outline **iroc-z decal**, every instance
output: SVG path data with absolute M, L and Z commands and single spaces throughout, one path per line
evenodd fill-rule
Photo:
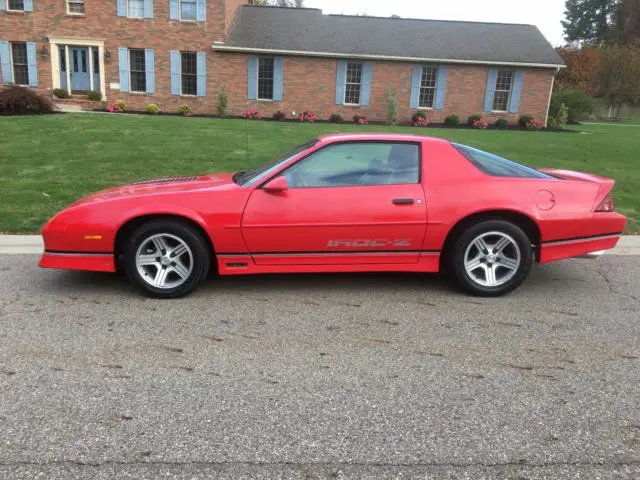
M 327 246 L 335 248 L 340 247 L 367 248 L 374 247 L 411 247 L 412 243 L 412 239 L 355 239 L 351 240 L 330 240 Z

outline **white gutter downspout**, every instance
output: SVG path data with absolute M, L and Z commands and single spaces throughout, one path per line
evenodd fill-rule
M 560 67 L 558 67 L 552 78 L 551 86 L 550 88 L 548 104 L 546 112 L 545 122 L 544 126 L 547 127 L 549 115 L 551 99 L 552 97 L 555 80 L 555 76 L 559 73 L 560 69 Z

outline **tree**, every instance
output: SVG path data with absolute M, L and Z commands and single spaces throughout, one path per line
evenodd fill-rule
M 555 84 L 557 88 L 570 87 L 586 91 L 590 94 L 595 96 L 599 93 L 598 82 L 598 63 L 599 59 L 598 52 L 594 47 L 589 46 L 585 46 L 581 48 L 575 48 L 565 47 L 555 49 L 562 58 L 566 64 L 566 69 L 561 69 L 556 77 Z
M 266 6 L 288 7 L 295 8 L 302 8 L 304 0 L 254 0 L 255 5 Z
M 620 106 L 625 103 L 636 105 L 640 104 L 640 83 L 638 79 L 640 75 L 640 46 L 611 45 L 599 49 L 599 75 L 600 93 L 610 106 L 614 107 L 618 111 Z
M 619 39 L 622 44 L 632 45 L 640 42 L 640 1 L 636 0 L 621 0 L 616 17 L 616 27 L 618 31 Z
M 565 33 L 565 40 L 568 42 L 576 42 L 594 45 L 598 45 L 615 38 L 617 30 L 616 25 L 620 0 L 566 0 L 565 20 L 562 23 Z

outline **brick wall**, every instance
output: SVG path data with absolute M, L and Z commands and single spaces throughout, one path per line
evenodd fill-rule
M 247 97 L 247 55 L 212 51 L 212 42 L 224 40 L 237 8 L 249 0 L 207 0 L 207 21 L 203 23 L 169 21 L 169 0 L 154 0 L 154 20 L 133 19 L 116 16 L 116 2 L 112 0 L 86 0 L 86 15 L 81 17 L 67 15 L 64 0 L 34 0 L 34 13 L 0 12 L 0 39 L 12 41 L 37 41 L 39 90 L 47 93 L 52 87 L 51 60 L 40 60 L 39 50 L 46 45 L 49 49 L 48 36 L 67 36 L 85 39 L 105 39 L 105 47 L 111 54 L 111 60 L 105 63 L 106 93 L 109 102 L 124 98 L 132 109 L 142 109 L 146 103 L 155 102 L 165 111 L 174 111 L 181 102 L 190 104 L 196 113 L 215 113 L 218 93 L 225 87 L 229 98 L 230 114 L 238 114 L 254 105 L 265 117 L 280 109 L 287 113 L 310 110 L 325 119 L 336 112 L 349 119 L 357 112 L 372 120 L 386 119 L 385 90 L 393 88 L 397 91 L 399 121 L 408 121 L 414 112 L 409 106 L 412 64 L 376 62 L 373 69 L 370 107 L 350 107 L 335 105 L 336 73 L 337 63 L 335 59 L 299 57 L 286 57 L 284 65 L 283 102 L 248 102 Z M 488 67 L 449 65 L 444 111 L 427 110 L 428 120 L 438 122 L 451 113 L 464 117 L 482 112 L 488 71 Z M 110 88 L 109 83 L 119 83 L 118 60 L 118 47 L 155 48 L 156 95 L 126 94 Z M 169 50 L 207 51 L 207 97 L 178 97 L 170 95 L 170 75 Z M 485 114 L 490 121 L 502 116 L 514 122 L 520 114 L 528 114 L 544 120 L 554 69 L 525 69 L 519 114 Z

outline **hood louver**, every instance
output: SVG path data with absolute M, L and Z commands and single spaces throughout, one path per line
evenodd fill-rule
M 194 181 L 200 177 L 194 176 L 185 176 L 183 177 L 176 177 L 163 179 L 151 180 L 141 181 L 132 184 L 134 185 L 146 185 L 159 184 L 180 183 Z

